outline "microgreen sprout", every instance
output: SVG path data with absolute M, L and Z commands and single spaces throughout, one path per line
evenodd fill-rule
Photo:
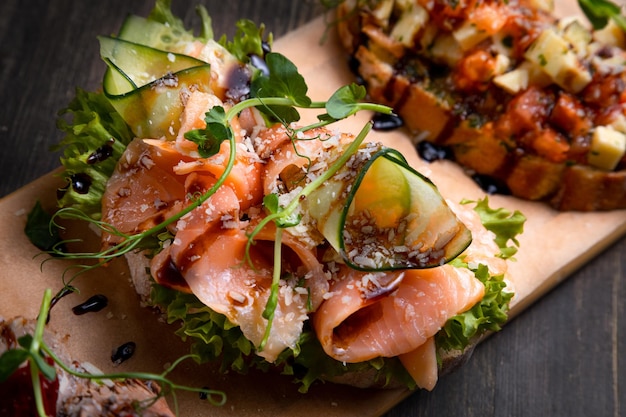
M 268 195 L 264 200 L 264 204 L 269 213 L 255 228 L 249 235 L 249 237 L 246 248 L 247 255 L 255 237 L 268 223 L 273 222 L 277 225 L 276 231 L 274 253 L 273 279 L 269 298 L 264 310 L 263 315 L 268 321 L 263 340 L 260 344 L 259 350 L 262 350 L 269 336 L 271 328 L 273 315 L 277 306 L 278 298 L 277 294 L 279 282 L 281 275 L 281 258 L 280 256 L 282 228 L 295 226 L 293 219 L 293 214 L 302 200 L 327 181 L 356 153 L 371 129 L 371 123 L 368 122 L 337 160 L 324 173 L 308 184 L 284 207 L 278 206 L 278 196 L 275 194 Z
M 18 339 L 19 348 L 10 348 L 0 356 L 0 382 L 6 381 L 26 360 L 29 364 L 36 409 L 38 416 L 43 417 L 47 416 L 44 406 L 43 394 L 41 388 L 41 377 L 45 378 L 49 381 L 54 381 L 57 377 L 55 365 L 70 375 L 80 378 L 95 380 L 137 379 L 159 383 L 163 389 L 159 394 L 138 406 L 148 407 L 161 396 L 172 395 L 175 413 L 178 415 L 178 406 L 176 392 L 181 390 L 201 393 L 206 396 L 210 403 L 217 406 L 225 405 L 226 397 L 224 392 L 199 388 L 190 387 L 178 384 L 168 379 L 168 375 L 183 361 L 194 357 L 194 355 L 186 355 L 179 358 L 161 374 L 155 374 L 143 372 L 125 372 L 106 374 L 95 374 L 80 372 L 65 364 L 44 341 L 44 331 L 52 298 L 52 291 L 46 288 L 33 334 L 26 334 Z M 54 364 L 48 363 L 46 358 L 50 358 Z

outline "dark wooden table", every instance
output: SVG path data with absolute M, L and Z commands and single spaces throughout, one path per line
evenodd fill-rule
M 459 370 L 441 380 L 433 392 L 418 392 L 388 412 L 387 417 L 414 416 L 597 416 L 618 417 L 626 414 L 626 278 L 626 239 L 622 238 L 595 260 L 587 265 L 506 326 L 504 331 L 490 338 L 477 348 L 470 362 Z M 58 155 L 48 149 L 62 137 L 55 127 L 56 112 L 67 104 L 73 95 L 75 85 L 94 90 L 99 85 L 104 67 L 99 57 L 96 35 L 115 33 L 127 13 L 147 14 L 153 5 L 151 0 L 110 0 L 97 2 L 85 0 L 3 0 L 0 4 L 0 195 L 6 195 L 58 166 Z M 316 1 L 263 0 L 229 1 L 204 1 L 212 15 L 215 33 L 233 35 L 235 20 L 245 17 L 262 22 L 277 38 L 318 15 L 323 11 Z M 179 1 L 173 8 L 189 22 L 193 20 L 195 1 Z

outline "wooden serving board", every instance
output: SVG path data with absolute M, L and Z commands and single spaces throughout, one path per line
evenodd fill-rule
M 114 370 L 109 359 L 112 349 L 130 340 L 137 342 L 137 354 L 118 369 L 162 372 L 165 366 L 187 352 L 187 345 L 173 334 L 174 328 L 159 321 L 154 313 L 140 306 L 129 281 L 126 265 L 120 260 L 80 278 L 77 285 L 82 293 L 66 297 L 54 308 L 49 327 L 60 334 L 64 343 L 75 359 L 91 362 L 106 372 Z M 510 276 L 516 293 L 510 314 L 515 316 L 626 232 L 626 211 L 595 213 L 559 213 L 542 204 L 527 202 L 510 197 L 492 196 L 491 206 L 523 211 L 527 218 L 525 232 L 520 239 L 521 248 L 510 268 Z M 314 386 L 307 395 L 299 394 L 288 378 L 275 375 L 218 375 L 211 366 L 198 366 L 192 362 L 185 362 L 171 376 L 180 383 L 222 390 L 228 395 L 228 404 L 217 409 L 199 400 L 196 395 L 179 393 L 180 416 L 214 415 L 219 416 L 338 416 L 371 417 L 381 415 L 410 393 L 405 390 L 363 390 L 329 384 Z M 62 286 L 61 277 L 68 263 L 61 261 L 42 262 L 45 258 L 29 242 L 23 232 L 27 214 L 38 199 L 52 211 L 60 179 L 51 173 L 0 200 L 0 230 L 4 231 L 0 245 L 0 316 L 9 317 L 19 314 L 31 318 L 36 317 L 44 290 L 49 287 L 55 292 Z M 321 44 L 326 25 L 320 18 L 275 42 L 275 48 L 295 62 L 307 81 L 312 99 L 325 99 L 340 86 L 352 80 L 345 64 L 345 58 L 332 36 Z M 378 140 L 401 151 L 415 168 L 433 180 L 446 198 L 453 201 L 482 198 L 484 194 L 458 167 L 449 162 L 425 163 L 419 160 L 410 141 L 401 131 L 382 134 L 372 133 L 369 140 Z M 100 313 L 74 316 L 69 309 L 98 292 L 109 297 L 109 306 Z M 370 116 L 364 114 L 342 122 L 340 129 L 357 133 Z M 93 240 L 94 236 L 86 230 L 73 231 Z

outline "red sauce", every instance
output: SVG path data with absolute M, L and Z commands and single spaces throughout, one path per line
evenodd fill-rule
M 37 413 L 32 385 L 30 365 L 27 362 L 19 368 L 4 382 L 0 383 L 0 415 L 4 417 L 37 417 Z M 59 385 L 58 378 L 50 381 L 40 374 L 40 384 L 43 397 L 44 409 L 47 416 L 56 416 L 56 404 L 58 396 Z M 47 363 L 52 364 L 52 360 L 48 358 Z

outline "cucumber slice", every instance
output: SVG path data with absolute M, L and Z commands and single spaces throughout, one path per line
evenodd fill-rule
M 137 43 L 111 37 L 99 36 L 101 56 L 112 70 L 105 73 L 104 87 L 113 95 L 128 93 L 128 82 L 117 83 L 118 78 L 125 78 L 131 81 L 135 87 L 141 87 L 167 75 L 191 68 L 204 65 L 207 63 L 190 56 L 161 50 Z
M 309 215 L 315 219 L 319 230 L 350 267 L 366 271 L 376 271 L 400 269 L 417 269 L 439 266 L 455 258 L 468 247 L 472 239 L 471 232 L 454 214 L 431 181 L 410 167 L 398 150 L 383 148 L 373 155 L 359 171 L 351 186 L 340 180 L 332 179 L 311 194 L 307 200 Z
M 194 90 L 208 92 L 212 91 L 210 65 L 189 56 L 159 50 L 143 45 L 111 37 L 99 37 L 102 58 L 108 64 L 103 83 L 104 93 L 137 137 L 173 139 L 178 131 L 180 115 L 183 109 L 182 94 L 186 91 Z
M 189 43 L 195 40 L 194 36 L 190 33 L 172 25 L 168 25 L 136 15 L 128 15 L 123 24 L 118 35 L 119 39 L 144 45 L 161 50 L 182 53 L 185 46 Z

